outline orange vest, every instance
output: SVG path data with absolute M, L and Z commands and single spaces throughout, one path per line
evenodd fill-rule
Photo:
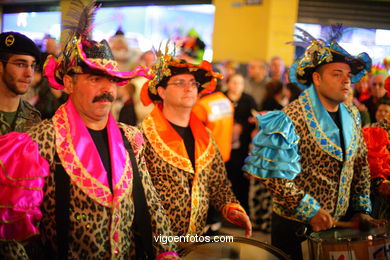
M 230 156 L 234 117 L 234 107 L 230 100 L 221 92 L 215 92 L 211 94 L 203 97 L 202 97 L 193 108 L 193 111 L 198 118 L 210 129 L 221 153 L 222 157 L 225 162 L 229 160 Z

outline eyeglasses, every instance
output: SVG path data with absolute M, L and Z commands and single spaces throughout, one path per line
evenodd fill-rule
M 30 64 L 23 62 L 12 62 L 1 60 L 2 61 L 6 63 L 8 63 L 14 65 L 19 69 L 23 69 L 24 70 L 28 68 L 29 68 L 34 71 L 36 71 L 38 69 L 38 65 L 36 63 Z
M 199 88 L 201 84 L 199 82 L 193 81 L 185 82 L 187 81 L 177 81 L 169 83 L 166 85 L 175 85 L 180 88 L 185 88 L 185 86 L 189 85 L 190 87 L 195 88 Z

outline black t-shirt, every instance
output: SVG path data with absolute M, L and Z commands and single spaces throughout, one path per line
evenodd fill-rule
M 190 126 L 186 127 L 182 127 L 174 124 L 170 122 L 170 123 L 177 133 L 180 135 L 184 142 L 187 152 L 189 158 L 194 169 L 195 169 L 195 142 Z
M 101 160 L 107 173 L 108 180 L 111 192 L 113 192 L 112 178 L 111 163 L 109 149 L 108 137 L 107 133 L 107 129 L 105 128 L 102 130 L 93 130 L 88 128 L 88 130 L 99 153 L 100 157 Z
M 178 126 L 170 122 L 169 122 L 176 132 L 180 135 L 184 142 L 187 153 L 193 167 L 194 171 L 195 171 L 195 142 L 190 126 L 186 127 L 184 127 Z M 189 185 L 189 187 L 192 187 L 192 183 L 193 177 L 194 176 L 191 175 L 187 176 Z
M 339 130 L 340 141 L 340 145 L 343 152 L 343 156 L 345 160 L 345 146 L 343 137 L 342 126 L 340 116 L 339 110 L 335 112 L 330 112 L 328 111 L 329 114 L 337 126 Z

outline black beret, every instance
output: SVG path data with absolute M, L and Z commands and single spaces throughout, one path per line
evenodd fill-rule
M 37 63 L 39 63 L 41 59 L 41 53 L 39 49 L 36 45 L 31 39 L 24 35 L 17 32 L 13 32 L 12 31 L 8 32 L 5 32 L 0 34 L 0 50 L 10 53 L 16 54 L 29 55 L 35 57 Z

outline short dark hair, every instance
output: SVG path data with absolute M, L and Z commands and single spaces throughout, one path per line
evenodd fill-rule
M 8 61 L 13 54 L 3 50 L 0 50 L 0 60 L 3 64 L 5 66 Z

